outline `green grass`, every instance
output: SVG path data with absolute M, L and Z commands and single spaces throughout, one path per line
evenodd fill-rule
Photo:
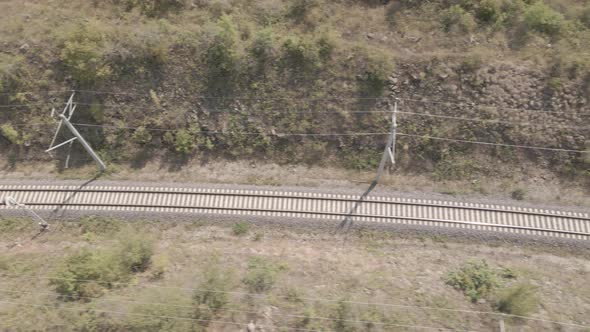
M 498 311 L 509 314 L 523 316 L 528 316 L 539 308 L 539 298 L 537 294 L 537 288 L 529 284 L 523 284 L 521 283 L 503 290 L 499 293 L 496 305 Z

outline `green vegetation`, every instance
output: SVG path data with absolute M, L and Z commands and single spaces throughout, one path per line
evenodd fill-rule
M 537 288 L 528 284 L 518 284 L 500 292 L 496 305 L 498 311 L 509 314 L 522 316 L 526 316 L 535 311 L 539 305 L 539 299 L 536 293 Z
M 497 320 L 443 310 L 408 310 L 402 307 L 380 305 L 395 291 L 396 297 L 404 299 L 403 305 L 481 311 L 496 310 L 501 313 L 529 316 L 542 307 L 543 315 L 570 317 L 565 321 L 575 323 L 583 321 L 585 312 L 579 309 L 588 305 L 585 271 L 571 260 L 584 263 L 586 252 L 581 249 L 554 252 L 555 246 L 521 248 L 499 243 L 492 248 L 484 248 L 481 243 L 408 236 L 402 237 L 367 230 L 350 233 L 345 250 L 340 249 L 341 238 L 325 233 L 282 230 L 268 232 L 264 239 L 254 243 L 247 240 L 233 241 L 227 237 L 231 227 L 212 222 L 188 229 L 184 223 L 129 222 L 91 217 L 67 222 L 44 234 L 41 241 L 26 241 L 39 230 L 31 219 L 0 219 L 0 235 L 7 248 L 0 255 L 0 280 L 3 284 L 0 330 L 17 331 L 64 330 L 89 331 L 175 331 L 242 330 L 252 320 L 259 329 L 265 324 L 260 317 L 271 317 L 274 327 L 328 331 L 389 331 L 403 325 L 438 326 L 455 330 L 492 330 L 497 327 Z M 497 280 L 496 286 L 486 293 L 485 300 L 474 304 L 460 292 L 454 292 L 435 271 L 442 266 L 450 266 L 475 255 L 493 261 L 502 261 L 502 268 L 479 260 L 461 265 L 453 272 L 460 285 L 489 285 L 474 280 Z M 506 328 L 553 329 L 555 323 L 506 317 Z M 139 270 L 151 250 L 146 250 L 146 243 L 152 243 L 154 250 L 147 269 Z M 390 256 L 391 248 L 402 246 L 412 255 Z M 571 303 L 554 302 L 555 294 L 567 295 Z M 95 242 L 87 243 L 86 234 L 96 234 Z M 534 259 L 522 260 L 522 254 L 531 255 Z M 436 259 L 431 259 L 433 250 L 439 252 Z M 423 264 L 414 264 L 418 257 Z
M 89 248 L 84 248 L 79 252 L 68 257 L 58 269 L 51 281 L 57 293 L 67 300 L 89 299 L 101 296 L 107 289 L 115 287 L 120 283 L 129 281 L 133 273 L 144 271 L 150 264 L 153 251 L 153 240 L 145 235 L 128 231 L 122 234 L 115 247 L 110 249 L 93 250 Z
M 522 200 L 524 199 L 526 194 L 525 190 L 521 188 L 518 188 L 511 192 L 511 197 L 516 200 Z
M 253 258 L 249 260 L 247 272 L 242 281 L 247 287 L 250 292 L 260 293 L 268 291 L 272 288 L 280 272 L 287 269 L 285 265 L 275 263 L 259 258 Z
M 557 35 L 563 29 L 564 21 L 563 15 L 555 11 L 541 2 L 537 2 L 528 8 L 525 12 L 525 21 L 528 27 L 533 30 L 550 35 Z
M 510 91 L 522 86 L 537 86 L 537 72 L 552 91 L 542 109 L 558 110 L 563 104 L 584 106 L 590 63 L 585 45 L 590 44 L 590 11 L 586 5 L 570 0 L 560 3 L 516 0 L 400 1 L 255 0 L 250 2 L 162 0 L 74 1 L 57 5 L 42 2 L 30 5 L 14 0 L 3 2 L 2 38 L 3 50 L 0 56 L 0 102 L 4 105 L 19 104 L 18 112 L 1 112 L 0 154 L 16 156 L 21 153 L 35 155 L 53 139 L 46 120 L 48 101 L 57 103 L 67 98 L 58 90 L 79 89 L 76 119 L 108 128 L 84 128 L 92 145 L 114 163 L 142 167 L 149 162 L 163 161 L 172 170 L 197 160 L 242 159 L 263 160 L 270 163 L 327 164 L 354 169 L 371 169 L 383 148 L 383 138 L 376 134 L 363 137 L 327 136 L 288 136 L 280 133 L 312 133 L 385 132 L 389 128 L 384 97 L 423 98 L 447 102 L 492 104 L 503 107 L 528 108 L 536 101 L 513 90 L 510 99 L 496 97 L 496 84 L 506 84 Z M 505 176 L 511 164 L 526 160 L 561 175 L 570 174 L 587 178 L 582 156 L 572 153 L 557 159 L 554 153 L 524 154 L 516 150 L 504 169 L 486 174 L 490 149 L 409 137 L 403 139 L 404 162 L 397 163 L 400 170 L 434 175 L 438 179 L 463 179 L 475 176 Z M 420 135 L 433 132 L 440 136 L 539 146 L 562 146 L 582 150 L 584 132 L 557 129 L 560 119 L 547 117 L 545 124 L 556 129 L 545 135 L 482 122 L 467 128 L 452 121 L 407 115 L 404 121 L 405 134 Z M 449 109 L 450 116 L 492 119 L 495 115 L 467 106 Z M 499 65 L 523 70 L 518 82 L 504 82 L 512 73 L 498 73 Z M 442 112 L 445 104 L 407 105 L 417 112 Z M 43 127 L 31 134 L 16 123 L 41 123 Z M 509 111 L 505 120 L 517 122 L 518 113 Z M 63 16 L 76 18 L 63 25 Z M 445 162 L 468 159 L 465 163 Z
M 476 23 L 472 15 L 466 11 L 459 5 L 454 5 L 445 10 L 442 14 L 442 24 L 445 31 L 450 32 L 456 27 L 459 31 L 464 32 L 469 32 L 476 27 Z
M 15 145 L 21 145 L 22 141 L 19 134 L 10 123 L 6 123 L 0 126 L 0 132 L 2 135 L 4 137 L 11 143 Z
M 447 283 L 455 288 L 464 292 L 466 296 L 468 296 L 472 302 L 477 302 L 477 300 L 490 294 L 498 284 L 498 281 L 495 272 L 485 261 L 469 261 L 456 271 L 449 273 L 447 277 Z
M 232 227 L 232 233 L 237 236 L 239 236 L 244 235 L 248 233 L 250 229 L 250 225 L 248 223 L 242 222 L 237 222 L 239 223 L 235 223 Z
M 102 25 L 98 22 L 92 22 L 89 24 L 77 24 L 71 27 L 58 37 L 61 48 L 60 59 L 63 63 L 65 71 L 70 75 L 81 85 L 86 86 L 90 86 L 102 80 L 109 78 L 112 73 L 112 69 L 106 57 L 107 52 L 106 41 L 104 36 L 105 32 Z

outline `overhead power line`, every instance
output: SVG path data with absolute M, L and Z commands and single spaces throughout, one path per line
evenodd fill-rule
M 590 116 L 590 113 L 577 113 L 562 111 L 555 111 L 539 109 L 532 109 L 508 107 L 491 105 L 483 105 L 468 101 L 460 102 L 433 100 L 426 98 L 417 99 L 411 98 L 397 97 L 398 100 L 410 102 L 415 102 L 447 105 L 466 106 L 502 110 L 507 110 L 525 112 L 529 112 L 545 114 L 565 114 L 586 117 Z M 387 97 L 255 97 L 233 96 L 191 96 L 191 98 L 201 99 L 236 100 L 305 100 L 309 101 L 332 100 L 390 100 L 393 98 Z M 149 97 L 149 93 L 117 92 L 96 90 L 80 89 L 72 90 L 56 90 L 56 92 L 75 92 L 112 95 L 129 95 Z M 0 105 L 0 107 L 14 107 L 32 105 L 43 105 L 41 104 L 22 104 L 20 105 Z
M 196 131 L 195 134 L 222 135 L 264 135 L 270 137 L 338 137 L 346 136 L 350 137 L 357 136 L 381 136 L 388 135 L 391 133 L 385 132 L 362 132 L 340 133 L 274 133 L 274 134 L 262 132 L 238 132 L 206 131 Z M 458 139 L 414 134 L 398 133 L 395 135 L 402 136 L 438 140 L 461 143 L 485 145 L 537 150 L 551 151 L 556 152 L 586 153 L 590 152 L 590 150 L 581 150 L 560 148 L 546 147 L 489 142 L 470 140 Z M 112 129 L 133 130 L 139 129 L 141 127 L 125 127 L 79 123 L 73 123 L 74 125 L 82 127 L 108 128 Z M 149 131 L 174 132 L 179 129 L 149 128 L 142 128 Z
M 79 308 L 65 307 L 50 307 L 55 310 L 61 310 L 81 312 L 87 312 L 87 311 L 99 313 L 104 313 L 120 315 L 153 318 L 157 318 L 179 320 L 189 321 L 204 322 L 223 324 L 234 325 L 244 327 L 248 324 L 244 322 L 223 321 L 219 320 L 201 319 L 186 317 L 175 316 L 159 315 L 152 315 L 118 311 L 87 308 Z M 47 309 L 49 305 L 43 305 L 24 302 L 17 302 L 0 300 L 0 303 L 22 305 L 43 308 Z M 289 328 L 290 330 L 315 332 L 316 330 L 297 328 Z M 272 326 L 258 325 L 257 326 L 270 328 Z
M 125 303 L 171 307 L 194 309 L 196 306 L 181 305 L 170 303 L 153 302 L 106 298 L 100 297 L 93 297 L 81 296 L 77 297 L 72 295 L 62 295 L 46 292 L 32 292 L 8 290 L 0 289 L 0 292 L 16 293 L 23 294 L 42 294 L 57 297 L 61 297 L 77 299 L 98 300 L 105 302 Z M 326 317 L 301 315 L 282 313 L 275 313 L 279 316 L 288 317 L 309 319 L 325 321 L 341 321 L 355 323 L 378 325 L 384 327 L 405 327 L 412 328 L 429 329 L 443 331 L 468 331 L 466 330 L 453 330 L 437 327 L 423 326 L 404 324 L 394 324 L 375 321 L 347 319 L 338 319 Z M 259 311 L 234 309 L 220 308 L 215 311 L 227 312 L 231 312 L 253 314 L 259 314 Z
M 581 324 L 555 321 L 543 318 L 539 318 L 528 316 L 523 316 L 490 311 L 479 311 L 475 310 L 447 308 L 424 306 L 400 304 L 373 302 L 369 302 L 346 300 L 338 300 L 315 297 L 301 297 L 301 300 L 317 302 L 337 303 L 339 302 L 357 305 L 392 307 L 415 309 L 420 309 L 437 311 L 456 312 L 474 314 L 483 314 L 497 316 L 518 318 L 528 320 L 539 321 L 556 324 L 585 328 L 589 328 L 590 326 Z M 260 297 L 266 296 L 263 294 L 235 291 L 224 291 L 213 289 L 206 289 L 189 287 L 169 286 L 164 286 L 145 284 L 144 286 L 152 288 L 166 289 L 187 290 L 197 292 L 203 292 L 220 293 L 245 296 Z M 22 278 L 18 276 L 19 280 L 60 280 L 84 282 L 108 283 L 102 281 L 71 278 L 66 278 L 38 276 L 36 277 L 28 277 Z M 135 285 L 130 282 L 110 282 L 111 284 L 120 285 Z M 285 294 L 281 297 L 287 297 Z

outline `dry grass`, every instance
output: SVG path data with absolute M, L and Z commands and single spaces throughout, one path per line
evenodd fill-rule
M 494 309 L 493 303 L 474 304 L 460 292 L 445 284 L 446 275 L 472 258 L 485 259 L 495 269 L 508 268 L 517 271 L 515 282 L 532 284 L 543 308 L 542 316 L 583 322 L 590 306 L 583 287 L 590 273 L 590 264 L 583 254 L 574 255 L 554 252 L 552 248 L 485 247 L 480 243 L 461 243 L 440 239 L 398 237 L 392 234 L 352 233 L 345 245 L 339 237 L 321 233 L 303 233 L 256 228 L 256 232 L 265 234 L 255 241 L 254 235 L 235 237 L 230 229 L 204 225 L 199 221 L 194 228 L 181 224 L 162 227 L 149 223 L 133 223 L 136 230 L 146 231 L 158 237 L 155 253 L 169 258 L 169 266 L 158 279 L 152 278 L 151 268 L 135 277 L 130 284 L 123 285 L 92 301 L 69 303 L 73 308 L 91 309 L 84 314 L 52 308 L 41 311 L 31 307 L 7 304 L 0 307 L 0 328 L 32 329 L 67 324 L 82 329 L 92 326 L 111 326 L 114 330 L 175 328 L 182 331 L 187 328 L 182 321 L 159 318 L 155 316 L 199 317 L 208 319 L 246 324 L 250 320 L 260 324 L 306 328 L 353 328 L 363 331 L 370 327 L 349 320 L 369 320 L 387 324 L 415 324 L 455 329 L 488 330 L 498 326 L 493 316 L 475 315 L 464 313 L 353 304 L 345 301 L 400 304 L 485 311 Z M 110 237 L 100 236 L 90 245 L 74 226 L 47 235 L 42 241 L 33 241 L 6 251 L 1 258 L 7 268 L 0 269 L 0 280 L 3 284 L 4 300 L 32 304 L 60 303 L 45 279 L 35 279 L 50 274 L 66 254 L 90 247 L 99 249 L 110 246 Z M 509 328 L 527 327 L 535 330 L 552 329 L 540 321 L 509 321 Z M 242 280 L 262 280 L 264 295 L 248 296 L 238 292 L 247 292 L 251 284 Z M 133 315 L 93 314 L 92 309 L 148 315 L 150 319 L 140 319 Z M 214 288 L 239 293 L 227 293 L 221 298 L 215 292 L 201 293 L 190 289 Z M 231 326 L 218 323 L 209 323 L 207 329 L 217 330 Z M 0 245 L 11 245 L 15 239 L 4 237 Z M 335 321 L 315 320 L 317 316 L 330 317 Z M 317 302 L 310 298 L 330 300 Z M 160 306 L 146 303 L 165 303 Z

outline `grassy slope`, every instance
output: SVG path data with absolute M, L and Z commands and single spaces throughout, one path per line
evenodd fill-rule
M 17 131 L 3 130 L 2 154 L 18 160 L 37 157 L 37 144 L 46 145 L 54 128 L 46 121 L 48 105 L 58 106 L 68 94 L 46 90 L 75 88 L 124 92 L 130 95 L 113 95 L 84 92 L 77 94 L 80 104 L 77 121 L 113 125 L 108 130 L 83 129 L 107 160 L 141 167 L 147 158 L 161 158 L 170 166 L 189 161 L 193 158 L 250 158 L 313 164 L 332 162 L 351 168 L 374 168 L 381 150 L 382 137 L 276 137 L 275 132 L 383 132 L 389 127 L 384 114 L 347 114 L 347 110 L 379 111 L 388 109 L 383 102 L 361 98 L 387 96 L 391 83 L 398 96 L 420 99 L 419 94 L 441 101 L 466 102 L 516 108 L 544 108 L 554 111 L 587 112 L 588 58 L 589 29 L 584 25 L 587 5 L 581 2 L 549 3 L 565 16 L 557 19 L 561 31 L 550 35 L 536 30 L 525 22 L 530 4 L 495 1 L 464 1 L 458 13 L 449 11 L 452 2 L 395 1 L 385 5 L 368 1 L 201 1 L 161 15 L 136 8 L 129 11 L 122 3 L 75 1 L 65 4 L 61 1 L 7 1 L 2 3 L 1 38 L 5 46 L 1 57 L 3 104 L 41 103 L 30 107 L 2 109 L 1 119 Z M 419 112 L 435 112 L 462 117 L 499 118 L 509 122 L 534 122 L 533 126 L 458 122 L 407 116 L 402 119 L 402 132 L 521 144 L 587 149 L 588 118 L 571 115 L 533 115 L 503 108 L 498 111 L 461 105 L 407 102 L 402 109 Z M 578 155 L 476 147 L 462 144 L 403 138 L 400 165 L 406 171 L 431 172 L 440 179 L 480 176 L 509 177 L 517 164 L 546 169 L 575 180 L 588 179 L 588 163 Z M 481 11 L 484 3 L 495 11 L 494 22 L 483 21 Z M 170 133 L 127 130 L 125 126 L 170 129 Z M 233 96 L 271 98 L 234 101 Z M 225 131 L 227 135 L 203 134 L 202 131 Z M 386 81 L 392 72 L 400 84 Z M 582 129 L 558 128 L 578 124 Z M 35 126 L 21 126 L 26 119 Z M 17 91 L 39 91 L 28 95 Z M 521 80 L 505 81 L 518 76 Z
M 201 323 L 155 317 L 160 316 L 197 318 L 226 322 L 209 324 L 209 330 L 230 330 L 251 321 L 261 324 L 312 329 L 343 329 L 366 331 L 394 330 L 368 324 L 353 323 L 346 320 L 366 320 L 380 323 L 445 327 L 451 329 L 494 330 L 498 323 L 494 316 L 394 307 L 337 304 L 339 300 L 375 303 L 386 303 L 483 311 L 493 310 L 496 298 L 504 287 L 517 284 L 533 284 L 540 301 L 530 314 L 558 321 L 584 322 L 589 305 L 586 282 L 590 267 L 583 255 L 573 256 L 556 248 L 518 248 L 501 245 L 492 249 L 473 243 L 460 243 L 442 238 L 407 238 L 361 231 L 349 236 L 344 247 L 341 239 L 332 235 L 304 233 L 256 228 L 245 223 L 229 228 L 208 226 L 201 222 L 159 225 L 147 222 L 132 224 L 134 233 L 147 234 L 156 239 L 152 262 L 147 271 L 133 274 L 123 285 L 102 291 L 94 287 L 88 291 L 91 297 L 75 301 L 60 299 L 46 278 L 55 276 L 65 260 L 85 248 L 98 253 L 118 247 L 117 239 L 127 226 L 120 222 L 97 218 L 88 218 L 55 226 L 51 232 L 31 241 L 36 229 L 30 220 L 2 219 L 2 246 L 10 247 L 0 255 L 0 279 L 4 301 L 47 306 L 42 308 L 5 302 L 0 308 L 0 329 L 47 330 L 69 328 L 76 330 L 93 329 L 157 331 L 166 328 L 177 331 L 198 330 Z M 481 303 L 471 303 L 468 298 L 445 283 L 446 276 L 467 261 L 485 259 L 493 269 L 509 268 L 517 279 L 501 279 L 499 287 Z M 217 312 L 199 311 L 191 288 L 237 292 L 220 299 L 227 302 Z M 508 319 L 507 324 L 513 328 L 525 326 L 534 330 L 559 328 L 549 323 Z M 130 315 L 96 312 L 96 310 L 122 312 Z M 239 292 L 254 292 L 260 295 L 250 297 Z M 327 299 L 332 302 L 314 302 L 313 298 Z M 308 317 L 323 317 L 328 319 L 312 319 Z

